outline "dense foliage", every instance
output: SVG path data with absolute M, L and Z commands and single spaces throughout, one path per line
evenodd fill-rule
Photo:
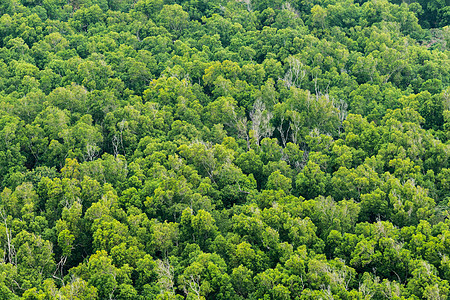
M 450 85 L 450 6 L 443 0 L 422 1 L 285 0 L 191 0 L 185 1 L 155 0 L 1 0 L 0 11 L 0 299 L 447 299 L 450 294 Z

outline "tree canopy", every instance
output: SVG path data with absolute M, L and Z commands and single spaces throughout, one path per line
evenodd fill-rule
M 1 0 L 0 5 L 0 299 L 236 299 L 446 299 L 450 297 L 450 9 L 449 1 L 327 0 L 276 1 L 258 0 L 109 0 Z

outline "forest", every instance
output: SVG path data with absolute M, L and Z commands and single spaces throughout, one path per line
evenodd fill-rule
M 0 0 L 0 300 L 152 299 L 165 300 L 217 300 L 352 299 L 433 300 L 450 299 L 450 5 L 449 0 L 210 0 Z

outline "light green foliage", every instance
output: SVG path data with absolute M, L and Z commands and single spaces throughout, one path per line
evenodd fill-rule
M 110 0 L 4 0 L 0 7 L 0 299 L 338 299 L 449 299 L 450 285 L 450 220 L 450 114 L 449 3 L 441 0 L 297 0 L 291 1 L 235 0 Z

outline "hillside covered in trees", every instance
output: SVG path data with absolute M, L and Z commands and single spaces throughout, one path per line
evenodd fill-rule
M 265 0 L 0 0 L 0 299 L 212 299 L 227 300 L 250 299 L 448 299 L 450 295 L 450 10 L 449 1 Z

